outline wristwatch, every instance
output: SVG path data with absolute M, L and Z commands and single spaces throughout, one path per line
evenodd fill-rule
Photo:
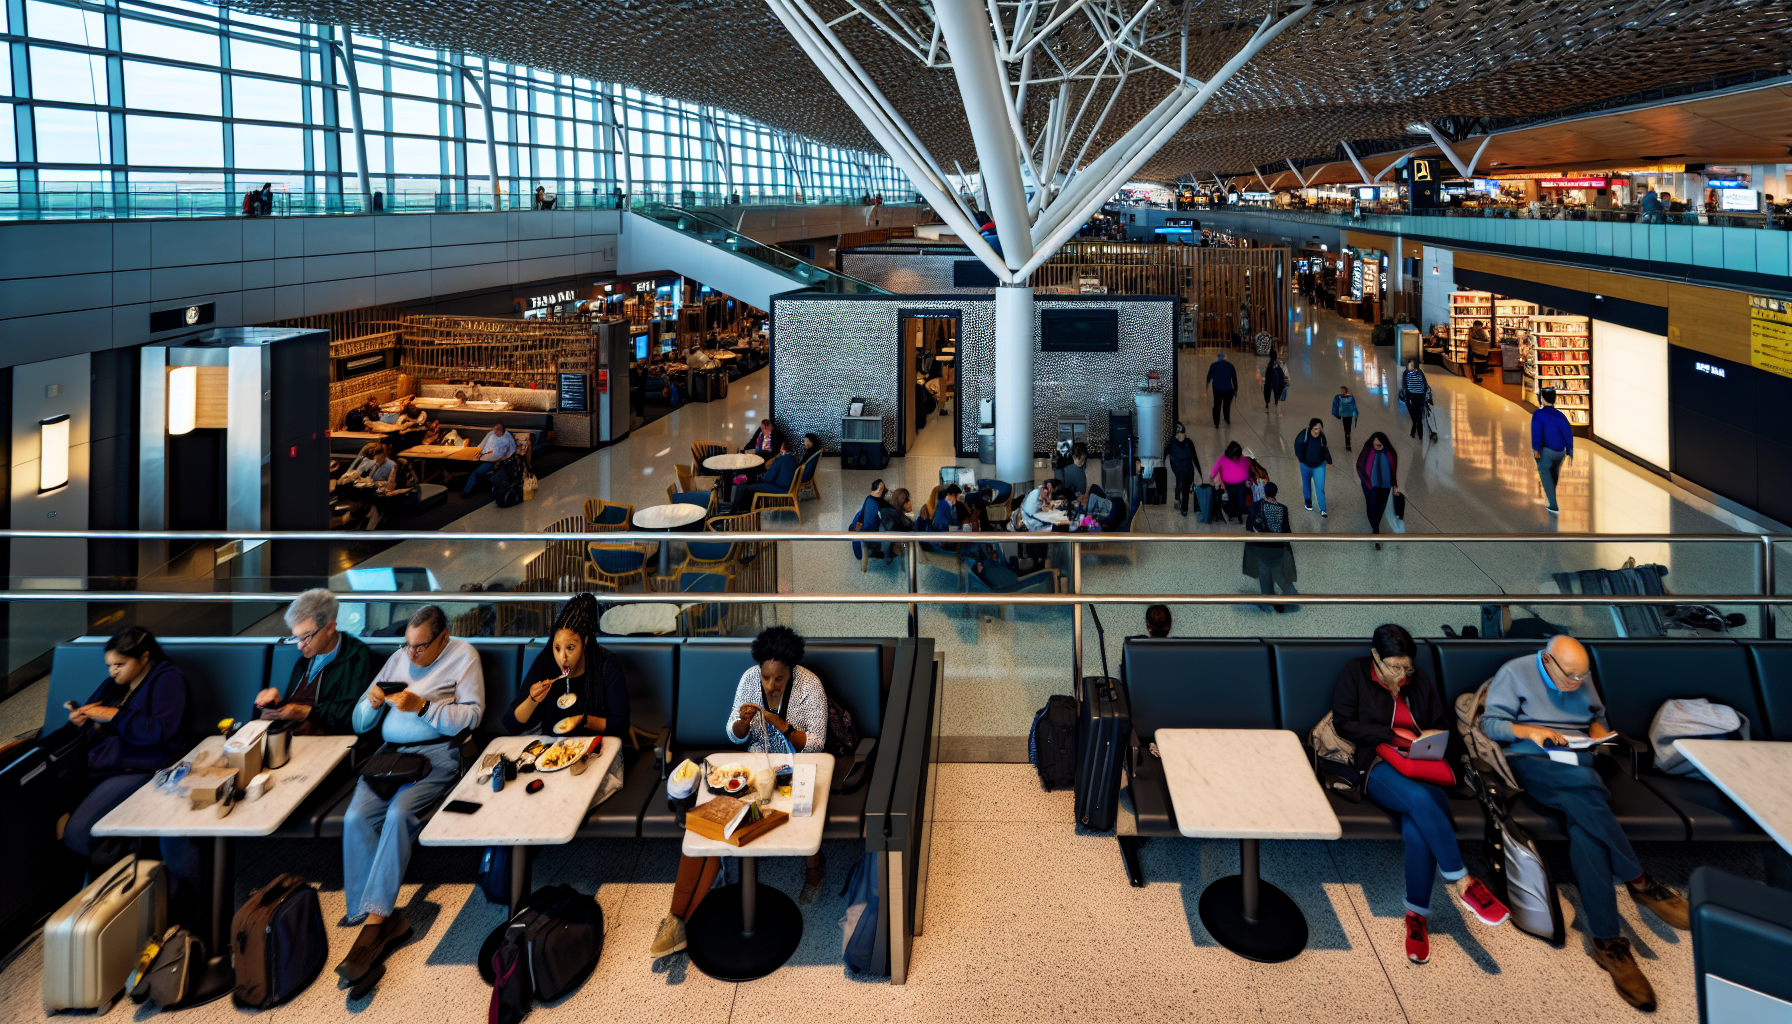
M 426 699 L 416 712 L 416 715 L 421 718 L 425 717 L 429 706 L 429 703 Z

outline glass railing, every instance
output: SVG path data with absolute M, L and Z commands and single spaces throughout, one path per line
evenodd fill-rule
M 33 190 L 0 187 L 0 220 L 68 220 L 337 215 L 488 212 L 495 210 L 614 210 L 622 206 L 637 209 L 657 204 L 720 208 L 861 205 L 862 196 L 841 194 L 695 192 L 675 189 L 650 189 L 618 198 L 613 192 L 560 193 L 552 197 L 551 205 L 541 206 L 532 194 L 502 194 L 495 198 L 489 193 L 460 194 L 411 190 L 375 193 L 371 200 L 357 192 L 332 193 L 273 192 L 264 213 L 244 214 L 244 196 L 206 188 L 131 188 L 122 190 L 72 183 L 66 186 Z M 916 205 L 886 201 L 885 205 Z
M 886 295 L 891 293 L 872 284 L 808 263 L 785 251 L 757 241 L 735 231 L 727 220 L 714 212 L 658 203 L 649 203 L 636 208 L 632 212 L 701 241 L 758 263 L 815 291 L 833 294 Z
M 1210 210 L 1214 213 L 1259 213 L 1287 217 L 1305 222 L 1344 226 L 1378 218 L 1437 218 L 1479 220 L 1524 220 L 1646 225 L 1673 225 L 1784 230 L 1792 230 L 1792 214 L 1784 212 L 1760 213 L 1728 211 L 1688 211 L 1645 214 L 1633 209 L 1599 209 L 1579 207 L 1540 207 L 1534 210 L 1526 206 L 1451 207 L 1407 209 L 1363 209 L 1359 215 L 1346 206 L 1319 209 L 1241 204 Z M 1423 233 L 1419 228 L 1412 228 L 1413 233 Z
M 285 636 L 281 611 L 299 592 L 318 585 L 339 593 L 341 627 L 364 636 L 397 636 L 410 613 L 427 603 L 442 606 L 457 637 L 541 637 L 573 593 L 595 593 L 607 635 L 746 636 L 778 623 L 812 637 L 932 637 L 947 666 L 944 731 L 958 757 L 1007 756 L 1046 697 L 1100 667 L 1104 625 L 1109 674 L 1117 674 L 1123 638 L 1143 633 L 1146 607 L 1168 605 L 1177 637 L 1366 638 L 1381 622 L 1398 622 L 1420 637 L 1442 637 L 1493 624 L 1518 635 L 1562 630 L 1584 638 L 1713 636 L 1746 639 L 1792 635 L 1792 585 L 1774 567 L 1792 551 L 1792 535 L 1499 535 L 1403 534 L 1290 536 L 1298 594 L 1260 595 L 1257 579 L 1240 576 L 1243 534 L 928 534 L 774 532 L 382 533 L 385 550 L 368 557 L 364 534 L 78 533 L 53 538 L 130 545 L 142 563 L 165 567 L 145 577 L 12 577 L 0 596 L 11 608 L 5 663 L 15 687 L 40 676 L 57 644 L 138 623 L 169 636 Z M 992 588 L 988 564 L 999 557 L 1016 575 Z M 51 540 L 43 531 L 0 531 L 0 539 Z

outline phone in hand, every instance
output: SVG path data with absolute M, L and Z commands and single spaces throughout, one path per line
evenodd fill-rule
M 464 800 L 455 800 L 447 803 L 443 808 L 444 812 L 460 814 L 471 814 L 476 812 L 481 808 L 482 804 Z
M 406 684 L 394 681 L 385 681 L 376 683 L 380 690 L 388 697 L 392 696 L 406 689 Z

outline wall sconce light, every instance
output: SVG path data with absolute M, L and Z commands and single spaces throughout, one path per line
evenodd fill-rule
M 196 427 L 197 384 L 197 366 L 183 366 L 170 369 L 168 379 L 168 403 L 167 424 L 168 434 L 177 436 L 189 433 Z
M 68 413 L 40 420 L 40 494 L 62 488 L 69 483 L 70 418 Z

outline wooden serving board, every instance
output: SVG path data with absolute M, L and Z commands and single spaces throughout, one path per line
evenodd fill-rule
M 769 808 L 764 810 L 764 816 L 761 820 L 743 825 L 730 836 L 724 838 L 723 831 L 726 822 L 718 822 L 712 817 L 701 814 L 702 807 L 733 798 L 721 797 L 693 809 L 686 816 L 686 826 L 688 830 L 702 837 L 737 847 L 745 846 L 764 834 L 788 821 L 790 816 L 787 812 Z

